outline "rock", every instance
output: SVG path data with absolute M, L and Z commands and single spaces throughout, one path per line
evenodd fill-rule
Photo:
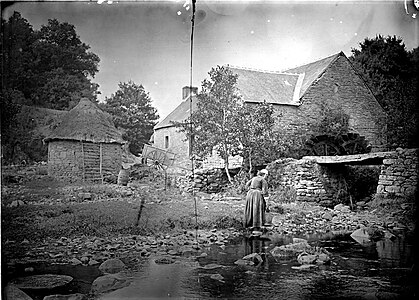
M 101 276 L 97 278 L 93 281 L 91 289 L 91 293 L 96 294 L 102 293 L 119 289 L 124 287 L 128 285 L 128 284 L 127 280 L 119 277 L 114 274 L 106 274 L 108 275 Z
M 324 253 L 321 253 L 317 255 L 316 263 L 325 264 L 330 262 L 330 258 L 329 255 L 328 255 Z
M 175 260 L 169 257 L 164 257 L 156 259 L 153 261 L 157 264 L 170 264 L 174 263 Z
M 73 280 L 73 277 L 65 275 L 45 274 L 41 275 L 34 275 L 25 277 L 21 277 L 16 279 L 12 282 L 15 286 L 21 289 L 36 290 L 51 289 L 64 286 Z
M 366 228 L 360 228 L 356 230 L 350 235 L 355 241 L 356 241 L 362 245 L 365 245 L 371 242 L 370 236 Z
M 254 265 L 253 261 L 246 260 L 240 259 L 234 262 L 234 264 L 241 266 L 254 266 Z
M 209 277 L 212 279 L 217 280 L 224 283 L 225 281 L 224 282 L 224 277 L 222 275 L 218 274 L 213 274 Z
M 309 242 L 305 239 L 299 238 L 293 238 L 293 244 L 298 243 L 307 243 Z
M 33 300 L 31 297 L 17 287 L 9 284 L 9 285 L 6 286 L 4 292 L 5 300 Z
M 345 213 L 349 213 L 350 211 L 350 210 L 349 206 L 343 205 L 344 204 L 339 204 L 335 206 L 334 209 L 335 210 Z
M 223 266 L 218 264 L 212 263 L 209 264 L 202 267 L 201 268 L 209 270 L 212 269 L 221 268 L 225 266 Z
M 21 200 L 15 200 L 8 206 L 11 207 L 16 207 L 25 205 L 25 202 Z
M 87 296 L 83 294 L 79 293 L 76 293 L 74 294 L 63 295 L 59 294 L 46 296 L 42 299 L 45 300 L 86 300 L 87 298 Z
M 72 258 L 70 262 L 71 262 L 71 264 L 75 265 L 79 265 L 83 263 L 78 259 L 76 258 Z
M 332 220 L 333 217 L 331 213 L 329 212 L 325 212 L 322 216 L 322 218 L 329 221 Z
M 125 267 L 125 265 L 121 260 L 117 259 L 108 259 L 99 266 L 99 268 L 102 272 L 107 273 L 113 274 L 122 271 Z
M 257 253 L 253 253 L 248 255 L 247 255 L 242 258 L 243 260 L 247 260 L 251 261 L 256 265 L 262 264 L 263 262 L 263 258 Z
M 282 259 L 286 259 L 295 258 L 296 256 L 296 252 L 292 250 L 286 249 L 281 248 L 280 246 L 277 246 L 271 250 L 270 253 L 276 258 Z
M 273 216 L 271 223 L 275 226 L 278 226 L 282 224 L 282 221 L 280 216 Z
M 308 265 L 312 264 L 316 261 L 317 257 L 317 255 L 309 254 L 305 252 L 302 253 L 297 256 L 297 261 L 302 265 Z
M 297 266 L 293 266 L 290 268 L 297 270 L 306 270 L 316 267 L 316 265 L 310 264 L 304 264 L 306 265 Z
M 284 245 L 280 246 L 279 248 L 282 250 L 292 251 L 297 252 L 301 252 L 305 250 L 309 249 L 312 247 L 306 242 L 308 241 L 303 241 L 305 242 L 301 242 Z
M 89 266 L 95 265 L 99 264 L 99 262 L 93 259 L 90 259 L 88 263 Z

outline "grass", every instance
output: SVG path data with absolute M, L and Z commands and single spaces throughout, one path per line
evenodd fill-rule
M 8 240 L 21 241 L 25 240 L 40 241 L 47 238 L 74 237 L 84 236 L 109 237 L 127 234 L 156 234 L 193 229 L 197 226 L 201 229 L 212 228 L 241 228 L 242 222 L 243 201 L 239 201 L 235 204 L 227 203 L 220 201 L 205 201 L 196 196 L 196 206 L 197 216 L 195 216 L 195 199 L 190 195 L 181 195 L 178 189 L 171 187 L 164 189 L 164 182 L 147 180 L 143 178 L 140 182 L 133 182 L 130 187 L 119 186 L 115 184 L 93 185 L 68 185 L 58 182 L 47 176 L 42 176 L 38 174 L 30 180 L 25 181 L 20 185 L 12 184 L 9 189 L 9 193 L 2 194 L 2 241 Z M 27 205 L 16 207 L 8 207 L 10 203 L 18 198 L 25 201 Z M 90 193 L 93 201 L 86 201 L 81 197 L 85 193 Z M 136 224 L 140 208 L 144 202 L 138 226 Z

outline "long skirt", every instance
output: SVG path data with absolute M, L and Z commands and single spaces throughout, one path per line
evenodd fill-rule
M 258 228 L 262 227 L 265 223 L 265 210 L 266 206 L 265 201 L 262 195 L 260 190 L 252 189 L 248 191 L 246 198 L 245 214 L 244 219 L 244 224 L 245 228 Z

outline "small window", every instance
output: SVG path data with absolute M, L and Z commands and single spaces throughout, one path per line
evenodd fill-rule
M 169 148 L 169 136 L 165 136 L 165 147 L 166 149 Z

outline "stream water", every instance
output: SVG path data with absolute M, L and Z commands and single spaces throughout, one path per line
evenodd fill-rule
M 275 259 L 269 252 L 274 247 L 293 242 L 290 236 L 272 235 L 267 238 L 240 238 L 223 247 L 212 245 L 204 250 L 207 256 L 197 258 L 187 257 L 175 258 L 169 263 L 160 263 L 155 257 L 143 260 L 131 271 L 125 274 L 130 282 L 129 286 L 95 297 L 101 300 L 187 298 L 271 299 L 414 299 L 415 286 L 413 272 L 413 239 L 401 237 L 362 244 L 355 241 L 348 235 L 304 236 L 312 246 L 325 247 L 331 254 L 331 264 L 318 266 L 307 270 L 297 270 L 292 267 L 300 266 L 295 259 L 287 261 Z M 59 293 L 88 293 L 92 282 L 100 273 L 96 267 L 89 267 L 57 265 L 58 266 L 43 266 L 43 272 L 69 275 L 75 278 L 71 287 Z M 264 263 L 258 267 L 237 265 L 233 263 L 249 253 L 261 253 L 264 258 Z M 36 299 L 37 295 L 31 295 Z

